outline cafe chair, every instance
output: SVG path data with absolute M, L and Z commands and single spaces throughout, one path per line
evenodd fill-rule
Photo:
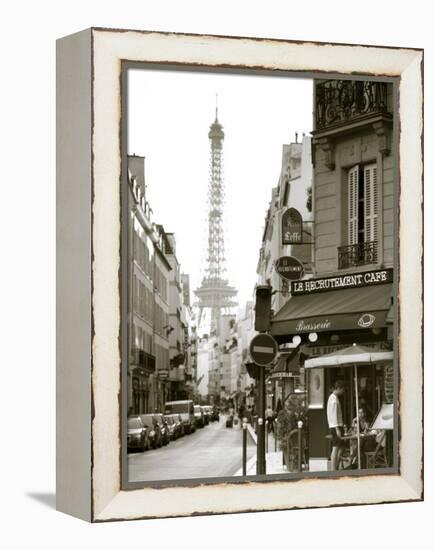
M 386 446 L 385 444 L 386 432 L 384 429 L 381 435 L 378 439 L 377 445 L 374 451 L 364 452 L 366 468 L 375 468 L 388 467 L 388 462 L 386 454 Z
M 350 450 L 348 446 L 349 445 L 346 445 L 343 450 L 340 457 L 338 468 L 339 470 L 343 470 L 352 469 L 353 465 L 350 460 Z

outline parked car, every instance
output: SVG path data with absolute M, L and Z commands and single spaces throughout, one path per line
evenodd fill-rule
M 178 437 L 181 437 L 185 435 L 184 430 L 184 426 L 181 415 L 176 413 L 174 413 L 169 416 L 172 416 L 174 420 L 178 434 Z
M 165 445 L 169 444 L 171 439 L 169 430 L 168 425 L 162 413 L 154 413 L 154 418 L 161 432 L 161 436 L 162 444 Z
M 203 411 L 202 410 L 200 405 L 194 405 L 194 414 L 196 427 L 201 428 L 203 428 L 205 424 Z
M 176 440 L 179 436 L 179 430 L 175 420 L 172 415 L 166 415 L 165 414 L 164 419 L 166 423 L 169 434 L 171 440 Z
M 148 447 L 148 436 L 146 427 L 143 424 L 139 416 L 129 416 L 127 423 L 127 446 L 128 450 L 133 450 L 145 451 Z
M 143 424 L 148 430 L 149 447 L 155 449 L 162 446 L 162 437 L 161 432 L 153 414 L 143 414 L 139 415 L 141 420 Z
M 208 425 L 210 421 L 210 418 L 209 413 L 207 409 L 207 406 L 201 406 L 201 410 L 203 414 L 204 425 Z
M 184 434 L 192 433 L 196 430 L 193 404 L 193 400 L 179 400 L 175 401 L 165 402 L 165 414 L 179 414 L 182 420 Z
M 209 422 L 211 422 L 215 420 L 213 417 L 213 407 L 209 405 L 204 405 L 203 408 L 207 417 Z

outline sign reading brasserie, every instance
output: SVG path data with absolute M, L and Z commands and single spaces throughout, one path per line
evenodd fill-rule
M 302 217 L 299 211 L 294 208 L 289 208 L 283 213 L 281 222 L 282 224 L 282 245 L 297 244 L 302 244 L 303 226 L 303 222 Z
M 299 281 L 293 281 L 291 284 L 291 294 L 294 295 L 308 294 L 333 290 L 353 288 L 368 286 L 391 283 L 393 282 L 393 269 L 386 269 L 382 270 L 377 270 L 329 277 L 310 279 Z
M 294 281 L 298 280 L 303 276 L 304 272 L 304 268 L 301 262 L 297 258 L 290 256 L 284 256 L 277 259 L 275 265 L 276 272 L 283 278 L 287 280 Z

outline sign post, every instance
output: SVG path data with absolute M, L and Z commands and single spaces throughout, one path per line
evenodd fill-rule
M 257 452 L 256 475 L 266 475 L 265 436 L 265 371 L 265 367 L 272 363 L 277 356 L 278 346 L 276 342 L 272 336 L 265 333 L 255 335 L 250 344 L 250 355 L 253 361 L 258 367 L 258 387 L 257 408 L 258 412 L 257 431 Z

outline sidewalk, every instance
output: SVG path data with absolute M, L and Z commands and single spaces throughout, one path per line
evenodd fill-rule
M 277 451 L 275 451 L 275 440 L 273 432 L 268 433 L 268 452 L 266 452 L 266 474 L 283 474 L 288 473 L 283 463 L 282 451 L 279 450 L 279 446 L 277 443 Z M 246 462 L 246 475 L 256 475 L 256 455 Z M 253 428 L 249 423 L 247 427 L 250 436 L 255 443 L 257 442 L 257 438 Z M 238 476 L 242 476 L 242 467 L 233 475 Z

